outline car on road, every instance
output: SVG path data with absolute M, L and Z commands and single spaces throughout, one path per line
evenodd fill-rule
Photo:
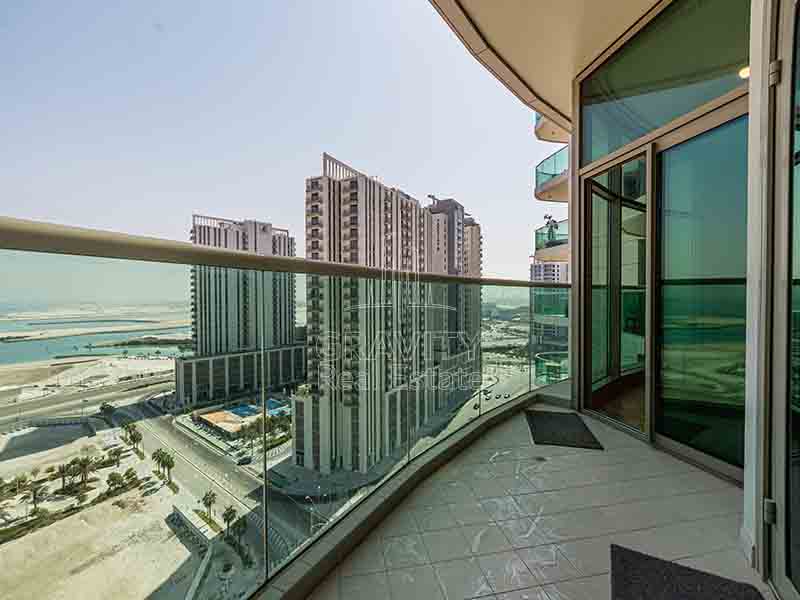
M 506 399 L 510 398 L 510 393 L 505 393 L 504 396 L 505 400 Z
M 496 394 L 495 397 L 495 399 L 499 399 L 501 398 L 501 394 Z
M 249 456 L 243 456 L 238 458 L 236 462 L 237 465 L 244 465 L 251 464 L 252 462 L 252 457 L 248 455 Z

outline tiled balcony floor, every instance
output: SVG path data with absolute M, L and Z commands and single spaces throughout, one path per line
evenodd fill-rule
M 519 414 L 491 431 L 420 485 L 327 579 L 310 597 L 314 600 L 402 600 L 460 600 L 470 598 L 497 600 L 610 600 L 610 543 L 616 544 L 735 579 L 747 581 L 759 587 L 767 600 L 774 597 L 746 564 L 737 544 L 742 505 L 742 490 L 588 417 L 583 418 L 607 450 L 599 451 L 533 445 L 524 414 Z

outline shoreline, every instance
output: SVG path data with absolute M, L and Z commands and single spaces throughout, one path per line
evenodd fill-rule
M 154 330 L 175 330 L 189 327 L 191 323 L 189 320 L 176 320 L 172 321 L 162 321 L 107 328 L 84 328 L 49 330 L 44 330 L 29 332 L 10 332 L 6 335 L 0 336 L 0 343 L 15 343 L 33 341 L 41 341 L 93 335 L 130 333 L 143 332 Z

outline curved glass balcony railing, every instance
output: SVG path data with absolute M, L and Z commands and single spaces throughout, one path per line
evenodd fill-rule
M 250 597 L 276 573 L 412 461 L 475 420 L 540 386 L 568 377 L 568 287 L 519 281 L 491 285 L 444 278 L 407 279 L 316 261 L 263 259 L 163 241 L 170 263 L 159 262 L 158 240 L 147 240 L 148 261 L 132 241 L 108 241 L 114 235 L 97 232 L 98 245 L 83 231 L 79 242 L 108 253 L 107 258 L 0 249 L 0 272 L 5 286 L 0 308 L 0 501 L 5 511 L 0 523 L 0 550 L 30 562 L 29 571 L 45 572 L 55 557 L 75 552 L 86 570 L 64 575 L 62 585 L 78 598 L 84 581 L 99 581 L 112 564 L 136 565 L 138 587 L 128 595 L 146 597 Z M 57 251 L 81 252 L 73 237 Z M 38 546 L 42 533 L 51 540 L 48 550 Z M 280 270 L 262 270 L 258 265 L 280 265 Z M 50 235 L 48 252 L 59 246 Z
M 535 169 L 535 182 L 536 188 L 539 188 L 551 180 L 566 172 L 569 166 L 569 146 L 566 145 L 539 163 Z
M 568 243 L 569 239 L 569 221 L 566 219 L 550 225 L 545 225 L 535 230 L 534 235 L 534 244 L 535 250 L 556 246 Z

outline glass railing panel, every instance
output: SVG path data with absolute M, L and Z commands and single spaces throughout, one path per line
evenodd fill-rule
M 535 230 L 534 235 L 534 246 L 536 250 L 560 245 L 568 243 L 569 239 L 569 223 L 567 219 L 562 221 L 556 222 L 549 225 L 545 225 Z
M 123 576 L 128 597 L 222 597 L 247 597 L 267 580 L 262 484 L 255 465 L 263 464 L 262 447 L 254 446 L 244 433 L 265 411 L 258 399 L 256 327 L 254 319 L 238 307 L 192 303 L 215 289 L 263 291 L 259 278 L 249 271 L 0 250 L 0 276 L 3 282 L 0 318 L 0 549 L 5 567 L 4 593 L 12 597 L 116 597 Z
M 531 316 L 530 287 L 483 286 L 481 326 L 482 387 L 481 396 L 481 407 L 483 412 L 490 410 L 520 395 L 528 392 L 531 388 L 530 357 L 529 353 Z
M 428 326 L 425 286 L 412 277 L 388 275 L 377 279 L 314 275 L 302 276 L 306 298 L 321 299 L 320 303 L 305 302 L 307 365 L 305 380 L 294 388 L 291 396 L 292 454 L 279 462 L 269 461 L 267 496 L 269 535 L 280 537 L 281 550 L 270 559 L 271 574 L 346 514 L 355 504 L 391 477 L 407 463 L 409 450 L 415 440 L 416 379 L 434 353 L 428 349 L 421 353 L 419 346 Z
M 480 392 L 483 384 L 481 363 L 482 311 L 482 290 L 480 285 L 431 283 L 421 283 L 425 328 L 413 346 L 418 355 L 412 362 L 414 383 L 409 391 L 410 400 L 406 406 L 413 443 L 410 450 L 410 458 L 414 458 L 441 441 L 480 415 Z
M 412 276 L 392 274 L 376 279 L 283 273 L 6 251 L 0 251 L 0 272 L 5 283 L 0 313 L 0 554 L 29 557 L 18 573 L 62 569 L 49 583 L 78 594 L 86 576 L 102 582 L 110 568 L 120 571 L 137 564 L 135 596 L 179 595 L 246 597 L 406 464 L 480 416 L 539 385 L 564 379 L 568 368 L 567 351 L 568 289 L 421 282 Z M 37 596 L 39 577 L 15 577 L 14 595 Z M 111 596 L 101 582 L 94 593 Z M 535 329 L 540 322 L 565 328 Z
M 533 374 L 532 375 L 533 387 L 539 387 L 563 381 L 569 377 L 569 301 L 570 289 L 554 287 L 535 287 L 530 289 L 532 314 L 530 350 Z
M 536 187 L 540 187 L 552 179 L 566 172 L 569 165 L 569 146 L 567 145 L 562 148 L 538 164 L 535 170 L 535 177 Z

